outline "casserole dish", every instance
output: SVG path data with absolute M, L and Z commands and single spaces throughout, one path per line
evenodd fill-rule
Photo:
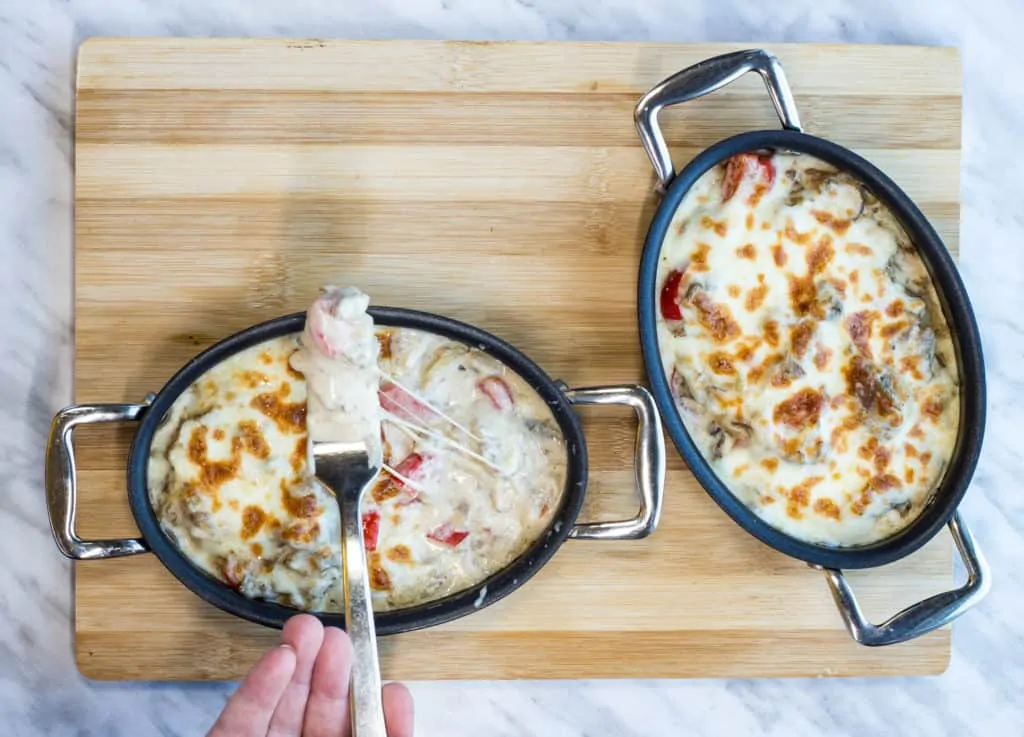
M 840 145 L 802 132 L 793 96 L 777 58 L 763 50 L 744 50 L 706 60 L 669 77 L 647 93 L 635 107 L 635 123 L 643 145 L 654 166 L 662 199 L 647 234 L 639 269 L 638 310 L 641 347 L 653 393 L 674 444 L 701 485 L 731 519 L 763 543 L 823 571 L 847 629 L 855 640 L 865 645 L 886 645 L 912 639 L 950 622 L 983 598 L 989 588 L 989 571 L 957 509 L 974 473 L 982 442 L 985 419 L 985 377 L 979 334 L 970 302 L 948 251 L 918 208 L 892 180 L 866 160 Z M 659 314 L 664 316 L 663 288 L 659 281 L 659 262 L 670 238 L 670 227 L 685 198 L 706 173 L 721 165 L 725 167 L 725 200 L 732 196 L 728 165 L 735 160 L 770 161 L 779 154 L 811 156 L 858 182 L 865 201 L 868 193 L 894 216 L 928 273 L 951 338 L 959 380 L 959 419 L 947 468 L 917 517 L 897 532 L 867 543 L 846 547 L 808 542 L 770 525 L 727 487 L 697 445 L 674 398 L 672 381 L 663 364 L 658 327 Z M 733 136 L 708 147 L 677 173 L 657 118 L 663 108 L 709 94 L 749 72 L 755 72 L 763 79 L 783 129 L 752 131 Z M 964 586 L 912 605 L 877 627 L 865 620 L 841 569 L 869 568 L 889 564 L 916 551 L 948 524 L 969 576 Z M 775 179 L 775 168 L 770 168 L 769 187 Z M 763 192 L 751 200 L 755 208 Z M 747 230 L 754 223 L 748 215 Z
M 567 539 L 623 540 L 644 538 L 656 529 L 660 515 L 665 463 L 660 417 L 650 394 L 640 386 L 617 386 L 571 389 L 553 380 L 524 354 L 490 333 L 443 316 L 397 308 L 378 307 L 367 310 L 377 326 L 415 329 L 463 343 L 492 356 L 525 381 L 547 403 L 564 438 L 568 458 L 564 488 L 557 508 L 544 532 L 512 563 L 470 588 L 424 604 L 375 614 L 378 634 L 390 634 L 436 625 L 469 614 L 510 594 L 537 572 Z M 280 628 L 297 609 L 249 598 L 195 566 L 166 535 L 149 499 L 147 477 L 147 461 L 157 428 L 178 397 L 211 368 L 260 343 L 303 331 L 306 313 L 296 313 L 261 323 L 228 337 L 198 355 L 176 373 L 158 393 L 137 404 L 73 405 L 59 412 L 52 423 L 46 459 L 46 489 L 51 526 L 57 546 L 66 557 L 79 560 L 96 560 L 153 552 L 174 576 L 201 598 L 227 612 L 262 625 Z M 138 421 L 127 461 L 127 497 L 141 536 L 135 539 L 84 541 L 74 531 L 77 490 L 73 429 L 86 423 Z M 635 453 L 635 480 L 641 509 L 629 520 L 584 523 L 577 520 L 586 491 L 588 474 L 587 445 L 574 406 L 585 404 L 622 404 L 633 408 L 638 420 Z M 344 626 L 343 614 L 315 612 L 327 625 Z

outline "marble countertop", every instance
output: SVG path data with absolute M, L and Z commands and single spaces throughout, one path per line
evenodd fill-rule
M 333 2 L 248 0 L 35 0 L 0 4 L 0 230 L 2 334 L 0 441 L 0 648 L 0 723 L 8 737 L 34 735 L 173 736 L 205 735 L 233 684 L 98 684 L 78 675 L 72 657 L 70 567 L 52 543 L 42 499 L 42 452 L 51 415 L 70 400 L 74 56 L 81 40 L 96 35 L 279 36 L 563 40 L 764 41 L 935 44 L 960 46 L 964 64 L 962 269 L 981 325 L 989 375 L 989 422 L 983 456 L 963 511 L 996 572 L 993 590 L 984 603 L 955 626 L 951 666 L 942 677 L 915 679 L 416 683 L 418 735 L 450 735 L 787 735 L 1011 736 L 1024 730 L 1024 620 L 1024 496 L 1015 487 L 1024 474 L 1020 443 L 1011 439 L 1024 387 L 1024 332 L 1017 320 L 1024 311 L 1024 158 L 1013 156 L 1024 121 L 1024 58 L 1015 52 L 1024 34 L 1024 7 L 1014 0 L 856 0 L 783 0 L 749 3 L 738 0 L 394 0 Z

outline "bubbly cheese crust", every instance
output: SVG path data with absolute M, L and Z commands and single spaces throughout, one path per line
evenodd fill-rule
M 931 280 L 921 258 L 891 212 L 853 178 L 806 154 L 739 155 L 705 173 L 681 202 L 665 239 L 658 269 L 659 298 L 658 337 L 662 361 L 688 432 L 723 483 L 760 517 L 784 533 L 815 544 L 847 547 L 869 544 L 893 535 L 917 518 L 949 465 L 957 435 L 960 402 L 956 364 L 951 338 Z
M 385 611 L 413 606 L 470 588 L 509 564 L 546 531 L 563 497 L 567 458 L 564 440 L 546 402 L 518 376 L 487 354 L 424 331 L 378 328 L 384 472 L 364 500 L 363 524 L 375 611 Z M 269 341 L 242 352 L 212 368 L 178 398 L 156 432 L 148 464 L 149 495 L 164 530 L 193 563 L 247 595 L 310 611 L 342 612 L 339 506 L 311 475 L 306 421 L 308 384 L 291 359 L 300 346 L 299 334 Z

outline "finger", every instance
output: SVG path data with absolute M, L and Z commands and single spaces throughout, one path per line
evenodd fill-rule
M 271 720 L 268 737 L 301 737 L 303 721 L 314 665 L 323 641 L 324 631 L 323 626 L 317 618 L 308 614 L 300 614 L 289 619 L 282 630 L 282 642 L 295 650 L 297 660 L 295 669 L 290 682 L 283 693 Z
M 387 737 L 413 737 L 414 729 L 414 705 L 412 696 L 408 689 L 402 683 L 389 683 L 383 687 L 382 696 L 386 727 Z
M 346 633 L 336 628 L 330 627 L 325 629 L 322 644 L 314 666 L 305 716 L 303 737 L 340 737 L 349 733 L 348 694 L 352 657 L 351 643 Z
M 275 709 L 294 672 L 296 665 L 296 654 L 290 647 L 283 645 L 272 649 L 259 660 L 228 701 L 223 711 L 207 737 L 264 737 Z

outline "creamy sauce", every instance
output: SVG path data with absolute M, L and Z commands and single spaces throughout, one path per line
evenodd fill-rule
M 489 355 L 417 329 L 375 328 L 379 397 L 374 403 L 382 418 L 382 453 L 385 471 L 364 499 L 364 526 L 375 611 L 412 606 L 469 589 L 509 564 L 546 531 L 562 500 L 567 459 L 564 441 L 548 406 L 527 383 Z M 177 400 L 156 433 L 149 462 L 149 495 L 164 529 L 194 564 L 237 588 L 242 594 L 312 611 L 342 611 L 339 513 L 333 497 L 311 478 L 307 430 L 307 379 L 294 366 L 311 367 L 296 351 L 311 338 L 307 333 L 275 339 L 242 352 L 211 369 Z M 323 397 L 340 397 L 341 390 L 323 389 Z
M 378 513 L 379 538 L 371 557 L 371 573 L 380 572 L 380 581 L 391 584 L 377 592 L 393 606 L 411 603 L 410 597 L 435 598 L 470 586 L 506 566 L 546 531 L 560 502 L 565 482 L 567 457 L 564 439 L 546 403 L 523 379 L 486 354 L 435 335 L 408 329 L 381 330 L 382 404 L 384 411 L 385 462 L 390 471 L 369 494 L 370 514 Z
M 926 268 L 894 216 L 856 181 L 811 156 L 787 154 L 757 156 L 746 153 L 706 172 L 682 201 L 669 228 L 660 259 L 658 335 L 662 361 L 688 431 L 725 486 L 767 522 L 798 539 L 831 546 L 857 546 L 883 539 L 911 524 L 925 506 L 952 456 L 959 419 L 958 376 L 950 334 Z

